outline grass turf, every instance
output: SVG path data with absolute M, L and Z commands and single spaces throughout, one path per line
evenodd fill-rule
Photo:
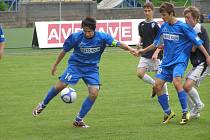
M 172 108 L 176 113 L 176 117 L 172 119 L 170 123 L 166 125 L 161 124 L 163 113 L 156 99 L 150 99 L 151 86 L 144 83 L 136 77 L 136 66 L 139 59 L 129 55 L 123 51 L 117 51 L 121 49 L 108 48 L 102 58 L 100 66 L 101 78 L 102 85 L 99 97 L 94 106 L 85 119 L 90 128 L 86 129 L 76 129 L 72 127 L 72 122 L 80 108 L 82 102 L 87 95 L 87 89 L 83 82 L 80 82 L 74 87 L 78 94 L 78 98 L 76 102 L 72 104 L 64 104 L 57 96 L 37 118 L 32 117 L 32 109 L 36 106 L 38 102 L 42 100 L 49 88 L 57 81 L 57 77 L 64 69 L 66 65 L 67 55 L 59 66 L 57 76 L 50 76 L 50 69 L 52 64 L 55 60 L 59 49 L 34 49 L 30 48 L 30 41 L 29 36 L 32 36 L 32 29 L 7 29 L 6 34 L 8 41 L 4 57 L 0 63 L 0 78 L 1 82 L 0 87 L 0 109 L 0 139 L 3 140 L 56 140 L 77 140 L 81 139 L 90 140 L 140 140 L 168 139 L 173 140 L 195 140 L 199 139 L 206 140 L 210 140 L 209 129 L 210 117 L 209 89 L 210 81 L 209 77 L 203 82 L 199 88 L 200 95 L 205 105 L 204 109 L 199 120 L 193 120 L 186 125 L 182 126 L 179 123 L 181 116 L 181 109 L 176 92 L 173 86 L 169 83 L 170 104 Z M 24 36 L 17 35 L 25 32 Z M 13 49 L 18 47 L 22 49 Z M 14 33 L 18 37 L 16 39 Z

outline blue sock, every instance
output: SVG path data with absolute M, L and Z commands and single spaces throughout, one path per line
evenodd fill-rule
M 166 94 L 162 94 L 164 95 L 158 96 L 158 101 L 160 104 L 164 112 L 169 115 L 171 112 L 171 110 L 168 103 L 168 98 Z
M 90 110 L 95 101 L 96 100 L 91 100 L 89 96 L 88 96 L 83 103 L 79 113 L 78 116 L 77 118 L 76 116 L 76 121 L 82 121 L 82 120 Z
M 184 90 L 180 92 L 178 92 L 178 95 L 179 99 L 182 109 L 183 114 L 184 113 L 188 111 L 187 104 L 187 96 L 185 91 Z
M 52 87 L 48 92 L 48 93 L 43 102 L 42 101 L 42 106 L 43 108 L 46 107 L 47 104 L 59 93 L 55 88 L 56 87 Z

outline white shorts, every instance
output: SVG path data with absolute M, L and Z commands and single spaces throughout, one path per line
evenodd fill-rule
M 193 67 L 188 73 L 187 72 L 186 79 L 190 79 L 194 81 L 195 81 L 196 85 L 197 86 L 201 85 L 200 84 L 210 72 L 210 66 L 208 66 L 205 70 L 204 72 L 205 65 L 204 67 L 204 63 L 202 63 L 198 65 L 199 66 Z
M 157 71 L 161 62 L 160 59 L 154 60 L 143 57 L 141 57 L 139 63 L 137 67 L 140 68 L 146 68 L 147 71 Z

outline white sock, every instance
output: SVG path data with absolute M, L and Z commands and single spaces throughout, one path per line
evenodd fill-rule
M 148 75 L 146 74 L 145 73 L 142 79 L 143 81 L 149 84 L 155 85 L 153 84 L 155 84 L 155 80 Z
M 167 84 L 166 82 L 163 87 L 163 90 L 166 95 L 168 95 L 168 91 Z
M 194 102 L 191 98 L 187 92 L 187 100 L 188 106 L 191 112 L 191 109 L 192 111 L 195 106 L 195 103 Z
M 189 92 L 190 93 L 188 93 L 190 97 L 192 100 L 192 102 L 193 100 L 196 105 L 200 105 L 203 104 L 201 100 L 197 90 L 193 87 L 192 88 Z

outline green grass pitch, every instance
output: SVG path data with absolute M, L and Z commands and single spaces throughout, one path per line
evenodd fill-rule
M 100 68 L 101 80 L 102 84 L 99 96 L 94 106 L 85 119 L 90 128 L 86 129 L 78 129 L 72 127 L 72 123 L 87 93 L 87 88 L 83 82 L 79 82 L 74 88 L 78 92 L 78 97 L 75 103 L 70 104 L 66 104 L 62 102 L 59 96 L 54 99 L 42 113 L 36 118 L 32 117 L 32 109 L 42 100 L 49 88 L 57 82 L 57 78 L 64 70 L 68 56 L 66 56 L 58 68 L 57 76 L 52 77 L 50 73 L 51 66 L 55 60 L 60 49 L 33 49 L 30 47 L 33 29 L 29 28 L 24 29 L 21 28 L 17 29 L 6 29 L 5 34 L 7 38 L 7 47 L 3 58 L 0 62 L 0 118 L 0 140 L 162 140 L 210 140 L 209 132 L 210 128 L 210 87 L 210 76 L 203 82 L 199 88 L 200 96 L 205 104 L 205 108 L 202 112 L 200 119 L 190 121 L 189 124 L 182 126 L 179 123 L 181 116 L 181 109 L 176 92 L 172 84 L 169 84 L 170 103 L 171 107 L 175 112 L 176 116 L 169 124 L 165 125 L 161 124 L 163 114 L 156 97 L 155 99 L 150 99 L 151 86 L 144 83 L 136 77 L 136 67 L 138 63 L 138 59 L 119 49 L 108 48 L 102 57 Z M 210 33 L 210 25 L 205 24 L 209 31 Z

